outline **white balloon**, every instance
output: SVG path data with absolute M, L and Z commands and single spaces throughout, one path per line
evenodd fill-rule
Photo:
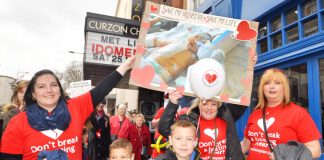
M 205 58 L 200 60 L 192 66 L 189 77 L 190 86 L 192 90 L 199 98 L 206 99 L 210 99 L 214 97 L 219 94 L 222 90 L 225 84 L 225 71 L 223 66 L 217 61 L 211 58 Z

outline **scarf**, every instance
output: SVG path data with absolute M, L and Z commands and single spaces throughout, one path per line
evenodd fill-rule
M 67 129 L 71 120 L 71 116 L 69 112 L 65 102 L 61 99 L 59 99 L 59 102 L 50 115 L 49 115 L 47 110 L 41 107 L 36 103 L 33 104 L 26 107 L 26 111 L 28 122 L 32 128 L 33 128 L 39 131 L 51 130 L 58 129 L 63 131 Z

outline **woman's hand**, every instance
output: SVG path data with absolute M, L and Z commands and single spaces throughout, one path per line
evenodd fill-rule
M 134 55 L 130 56 L 132 57 L 127 58 L 127 60 L 116 69 L 121 75 L 124 75 L 129 69 L 133 68 L 134 64 L 135 64 L 135 60 L 136 56 Z
M 169 96 L 169 101 L 173 103 L 174 104 L 178 104 L 178 100 L 184 96 L 179 92 L 177 91 L 170 91 L 168 92 Z

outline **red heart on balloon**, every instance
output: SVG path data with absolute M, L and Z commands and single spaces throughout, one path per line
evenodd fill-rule
M 151 8 L 151 12 L 156 12 L 157 11 L 157 7 L 156 7 L 152 5 L 151 6 L 150 10 Z
M 254 29 L 250 28 L 249 23 L 246 21 L 241 21 L 238 26 L 237 29 L 238 35 L 237 33 L 236 39 L 239 40 L 249 40 L 253 39 L 257 36 L 257 32 Z
M 148 65 L 146 65 L 146 66 L 142 68 L 138 68 L 138 67 L 132 69 L 131 74 L 131 79 L 136 82 L 136 83 L 141 85 L 145 87 L 149 87 L 149 86 L 155 75 L 154 68 L 152 66 Z
M 214 83 L 217 78 L 216 74 L 212 74 L 208 73 L 206 75 L 205 73 L 205 78 L 209 84 L 213 83 L 213 81 Z

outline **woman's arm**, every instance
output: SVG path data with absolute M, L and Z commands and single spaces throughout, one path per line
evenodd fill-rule
M 251 144 L 250 140 L 244 137 L 243 141 L 241 141 L 241 146 L 243 154 L 245 154 L 250 148 L 250 142 Z
M 93 107 L 95 108 L 104 98 L 117 84 L 126 72 L 133 67 L 135 59 L 135 55 L 131 56 L 133 57 L 130 57 L 113 72 L 104 78 L 96 87 L 91 90 L 90 91 L 90 95 L 91 93 Z
M 304 144 L 311 152 L 313 158 L 319 158 L 321 155 L 321 151 L 320 144 L 319 140 L 315 140 L 308 142 L 304 143 Z

